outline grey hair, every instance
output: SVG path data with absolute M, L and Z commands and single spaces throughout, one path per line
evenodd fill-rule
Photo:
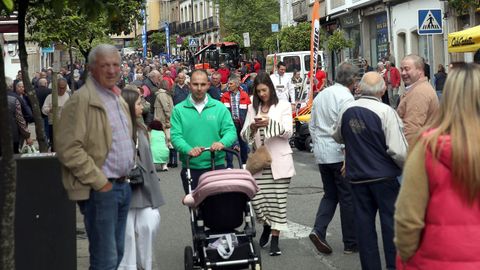
M 157 70 L 153 70 L 146 76 L 151 79 L 157 76 L 161 76 L 161 73 Z
M 421 57 L 415 54 L 410 54 L 406 56 L 405 56 L 402 61 L 408 59 L 412 60 L 414 63 L 414 67 L 415 65 L 416 69 L 423 70 L 425 65 L 424 59 Z
M 120 65 L 120 58 L 121 60 L 120 54 L 118 50 L 115 46 L 108 44 L 100 44 L 93 48 L 90 52 L 88 56 L 88 60 L 90 68 L 95 66 L 98 55 L 106 54 L 107 55 L 114 54 L 118 55 L 119 63 Z
M 364 80 L 365 76 L 363 76 L 359 84 L 359 88 L 362 95 L 369 96 L 375 96 L 380 93 L 384 91 L 385 87 L 385 81 L 382 79 L 381 79 L 376 83 L 373 85 L 371 85 Z
M 13 90 L 13 82 L 12 78 L 8 77 L 5 77 L 6 87 L 7 85 L 7 90 Z
M 238 75 L 234 74 L 232 74 L 228 79 L 229 83 L 231 81 L 236 83 L 239 84 L 240 84 L 241 79 L 240 78 Z
M 349 86 L 353 84 L 356 80 L 356 78 L 358 75 L 359 70 L 358 67 L 357 67 L 352 64 L 347 62 L 343 62 L 337 67 L 336 71 L 335 82 L 336 82 L 345 86 Z
M 67 83 L 68 86 L 68 82 L 67 79 L 63 78 L 65 77 L 61 77 L 57 79 L 57 83 L 59 83 L 63 81 L 63 82 Z

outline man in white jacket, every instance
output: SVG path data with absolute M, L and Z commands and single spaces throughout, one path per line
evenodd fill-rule
M 352 93 L 357 84 L 358 68 L 349 63 L 342 63 L 337 67 L 336 72 L 335 84 L 318 93 L 313 103 L 311 117 L 309 124 L 309 129 L 313 144 L 316 161 L 319 166 L 321 176 L 324 190 L 324 194 L 319 206 L 316 216 L 314 227 L 309 236 L 318 251 L 327 254 L 331 253 L 332 249 L 326 240 L 326 230 L 334 215 L 338 204 L 340 204 L 340 212 L 345 255 L 357 251 L 357 245 L 354 228 L 353 211 L 354 211 L 350 183 L 342 175 L 341 171 L 344 164 L 344 158 L 343 145 L 339 144 L 332 139 L 333 129 L 337 122 L 340 113 L 345 106 L 354 101 Z

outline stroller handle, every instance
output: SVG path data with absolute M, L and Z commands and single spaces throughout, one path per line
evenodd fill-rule
M 226 147 L 219 151 L 223 151 L 235 155 L 239 163 L 239 168 L 242 168 L 243 165 L 241 160 L 240 153 L 230 148 L 226 148 Z M 211 167 L 213 171 L 215 168 L 215 151 L 211 151 L 210 150 L 210 147 L 205 147 L 207 148 L 202 148 L 202 153 L 208 151 L 210 151 L 210 159 L 211 163 Z M 186 159 L 186 169 L 190 169 L 190 159 L 195 158 L 195 157 L 188 155 Z

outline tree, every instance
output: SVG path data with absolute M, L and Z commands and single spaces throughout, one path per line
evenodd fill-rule
M 278 23 L 280 19 L 279 12 L 279 2 L 276 0 L 264 0 L 260 1 L 254 0 L 235 1 L 227 0 L 219 0 L 220 12 L 220 25 L 222 25 L 221 32 L 221 37 L 228 37 L 235 34 L 241 37 L 245 31 L 250 33 L 251 49 L 255 50 L 262 49 L 265 41 L 269 36 L 272 36 L 271 27 L 271 23 Z
M 13 146 L 11 129 L 9 123 L 7 92 L 7 87 L 5 77 L 3 52 L 3 48 L 0 44 L 0 122 L 0 142 L 1 150 L 0 154 L 2 157 L 0 165 L 0 270 L 15 269 L 14 249 L 15 251 L 14 230 L 15 199 L 16 189 L 16 165 L 13 156 Z M 10 13 L 13 9 L 13 2 L 10 0 L 2 0 L 0 3 L 0 13 Z
M 458 14 L 467 14 L 471 8 L 479 8 L 480 6 L 480 1 L 478 0 L 448 0 L 448 2 L 449 6 L 453 8 Z
M 233 33 L 223 38 L 223 41 L 226 42 L 235 42 L 239 44 L 242 44 L 243 38 L 239 35 L 235 33 Z
M 279 35 L 281 51 L 301 51 L 310 50 L 310 44 L 311 24 L 307 22 L 297 24 L 296 26 L 291 26 L 282 28 Z
M 341 51 L 346 48 L 350 48 L 353 47 L 353 41 L 345 38 L 346 34 L 342 29 L 336 29 L 331 36 L 328 37 L 327 42 L 327 49 L 330 51 L 334 52 L 336 56 L 337 63 L 331 63 L 335 65 L 332 66 L 334 66 L 340 62 Z
M 108 36 L 111 34 L 129 33 L 136 21 L 141 19 L 140 11 L 144 6 L 143 1 L 135 0 L 106 0 L 100 1 L 96 0 L 80 1 L 62 1 L 62 12 L 58 12 L 50 6 L 45 5 L 32 7 L 29 11 L 28 18 L 28 30 L 31 35 L 33 40 L 43 44 L 60 43 L 65 45 L 70 48 L 74 46 L 78 48 L 88 64 L 88 55 L 91 49 L 97 44 L 109 40 Z M 52 25 L 52 21 L 57 22 Z
M 163 32 L 154 32 L 149 36 L 147 45 L 151 50 L 154 55 L 158 55 L 161 52 L 165 52 L 166 50 L 166 34 Z

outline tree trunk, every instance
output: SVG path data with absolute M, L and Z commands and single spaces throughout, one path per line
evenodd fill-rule
M 14 252 L 15 248 L 14 227 L 15 206 L 16 184 L 16 165 L 13 156 L 13 145 L 12 136 L 8 112 L 7 89 L 5 78 L 3 52 L 3 47 L 0 45 L 0 77 L 0 131 L 0 144 L 1 148 L 0 179 L 0 270 L 6 270 L 15 269 L 15 261 Z
M 19 31 L 18 35 L 19 49 L 19 54 L 21 66 L 22 74 L 22 78 L 24 82 L 24 86 L 28 97 L 32 106 L 32 110 L 35 124 L 36 138 L 38 142 L 40 152 L 48 152 L 48 146 L 45 135 L 44 124 L 43 118 L 42 118 L 38 100 L 35 92 L 32 85 L 31 86 L 30 79 L 28 73 L 28 56 L 26 51 L 25 40 L 25 22 L 26 12 L 29 4 L 28 0 L 20 0 L 18 7 L 18 25 Z
M 73 63 L 73 56 L 72 47 L 70 43 L 69 47 L 69 51 L 70 65 L 70 81 L 71 83 L 70 88 L 72 92 L 72 93 L 76 90 L 75 87 L 74 73 L 75 67 Z

